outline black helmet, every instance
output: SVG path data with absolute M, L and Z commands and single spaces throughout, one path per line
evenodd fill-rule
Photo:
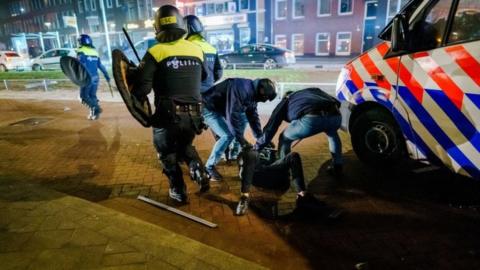
M 177 8 L 173 6 L 169 5 L 164 5 L 158 9 L 155 15 L 155 19 L 154 26 L 156 33 L 156 37 L 159 42 L 169 42 L 177 40 L 181 38 L 186 32 L 184 26 L 184 21 Z
M 193 15 L 189 15 L 184 17 L 184 22 L 185 22 L 188 35 L 189 36 L 197 34 L 201 34 L 204 30 L 204 28 L 200 20 L 197 16 Z
M 277 95 L 276 90 L 276 88 L 274 82 L 267 78 L 262 78 L 264 79 L 258 79 L 254 81 L 254 86 L 255 84 L 256 88 L 257 101 L 262 102 L 271 101 L 275 99 Z

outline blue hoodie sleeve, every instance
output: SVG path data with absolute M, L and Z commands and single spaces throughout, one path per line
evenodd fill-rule
M 107 71 L 105 67 L 101 62 L 100 58 L 98 58 L 98 67 L 104 75 L 106 80 L 109 81 L 110 81 L 110 78 Z
M 242 125 L 242 113 L 245 111 L 240 92 L 238 91 L 238 87 L 236 87 L 235 83 L 231 83 L 233 84 L 229 84 L 229 88 L 226 92 L 226 111 L 225 113 L 228 127 L 230 131 L 235 137 L 240 144 L 244 144 L 246 141 L 244 137 L 243 132 L 240 128 Z
M 276 106 L 263 130 L 263 134 L 261 138 L 257 140 L 256 145 L 256 149 L 263 149 L 266 145 L 270 143 L 273 137 L 276 133 L 281 123 L 286 119 L 288 103 L 288 98 L 283 98 L 277 106 Z
M 258 103 L 254 102 L 247 108 L 246 112 L 246 116 L 248 120 L 251 129 L 256 139 L 260 139 L 262 135 L 262 131 L 258 113 L 257 108 L 257 104 Z

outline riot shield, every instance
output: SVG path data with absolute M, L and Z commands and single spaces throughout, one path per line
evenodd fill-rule
M 118 90 L 128 110 L 131 114 L 142 126 L 147 127 L 151 127 L 151 122 L 152 112 L 150 103 L 148 99 L 143 102 L 138 101 L 132 93 L 133 89 L 133 83 L 129 82 L 129 78 L 128 73 L 130 68 L 135 67 L 123 53 L 120 49 L 116 49 L 112 51 L 112 66 L 113 76 Z
M 62 72 L 75 84 L 81 87 L 88 86 L 91 82 L 91 76 L 83 65 L 76 58 L 69 56 L 62 56 L 60 59 L 60 64 Z

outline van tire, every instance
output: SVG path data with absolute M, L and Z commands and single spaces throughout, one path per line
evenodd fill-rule
M 7 70 L 6 66 L 2 64 L 0 64 L 0 72 L 6 72 Z
M 378 168 L 385 167 L 389 168 L 398 166 L 407 160 L 405 140 L 399 127 L 391 113 L 383 109 L 371 109 L 361 113 L 356 117 L 350 131 L 353 150 L 361 161 L 367 164 Z
M 42 70 L 41 66 L 37 64 L 34 64 L 32 68 L 33 71 L 38 71 Z

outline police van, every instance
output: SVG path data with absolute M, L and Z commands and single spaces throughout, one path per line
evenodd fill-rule
M 379 35 L 383 42 L 349 62 L 343 68 L 337 82 L 336 93 L 338 99 L 342 101 L 343 127 L 350 132 L 353 149 L 361 161 L 377 166 L 395 165 L 407 156 L 414 159 L 445 165 L 453 171 L 480 180 L 480 0 L 411 0 L 394 18 Z

